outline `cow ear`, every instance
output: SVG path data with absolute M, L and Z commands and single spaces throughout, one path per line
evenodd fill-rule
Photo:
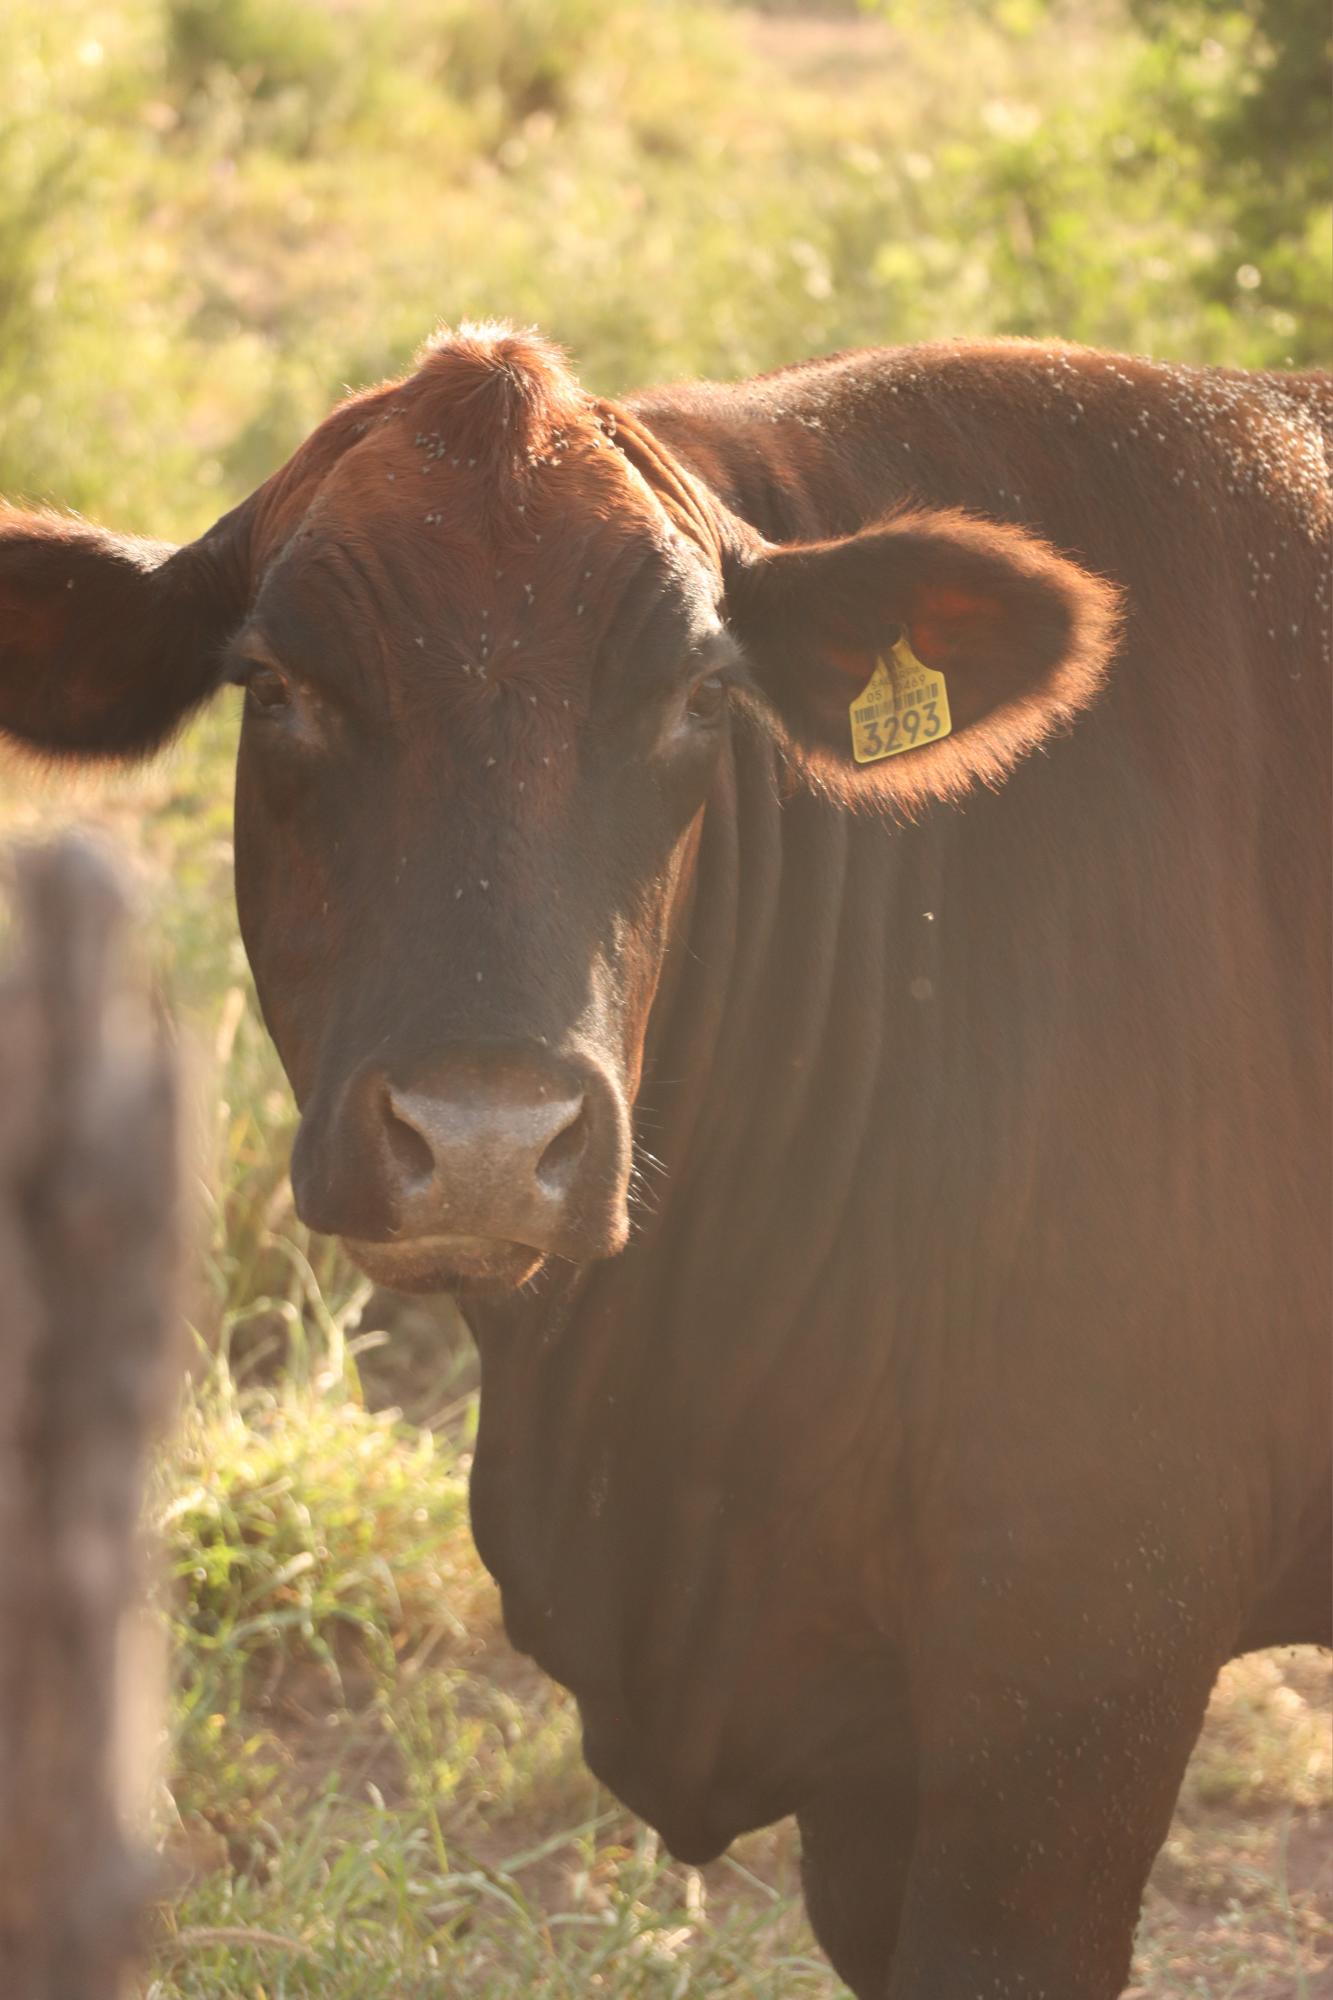
M 1019 758 L 1087 707 L 1102 683 L 1116 635 L 1118 594 L 1114 588 L 1019 529 L 952 512 L 913 512 L 836 541 L 750 549 L 733 565 L 727 579 L 727 616 L 808 775 L 846 800 L 914 808 L 934 797 L 957 796 L 976 783 L 997 784 Z
M 0 734 L 51 757 L 130 758 L 155 750 L 218 685 L 220 645 L 244 612 L 244 583 L 225 521 L 197 543 L 176 550 L 113 536 L 77 520 L 0 508 Z

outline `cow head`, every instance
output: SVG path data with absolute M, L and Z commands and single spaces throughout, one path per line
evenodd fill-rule
M 410 378 L 343 405 L 263 488 L 194 544 L 176 551 L 127 542 L 57 517 L 0 513 L 0 732 L 53 757 L 145 754 L 227 681 L 245 688 L 236 806 L 237 905 L 265 1016 L 303 1111 L 292 1170 L 298 1208 L 309 1225 L 341 1236 L 371 1275 L 405 1289 L 522 1282 L 550 1256 L 582 1261 L 614 1254 L 626 1240 L 632 1116 L 650 1011 L 690 880 L 698 822 L 737 706 L 781 733 L 810 782 L 906 807 L 993 778 L 1092 695 L 1110 642 L 1109 591 L 1019 532 L 953 515 L 906 514 L 833 544 L 772 548 L 730 515 L 632 419 L 583 395 L 552 349 L 503 329 L 477 329 L 435 342 Z M 950 673 L 955 728 L 947 742 L 859 770 L 849 759 L 846 708 L 897 628 Z

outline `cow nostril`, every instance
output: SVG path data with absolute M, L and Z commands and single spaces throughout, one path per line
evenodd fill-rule
M 589 1120 L 586 1102 L 580 1102 L 579 1107 L 572 1119 L 546 1146 L 537 1164 L 536 1179 L 546 1192 L 553 1195 L 562 1193 L 570 1171 L 585 1149 L 589 1132 Z
M 414 1126 L 399 1115 L 390 1099 L 386 1099 L 383 1109 L 385 1134 L 390 1156 L 409 1184 L 420 1185 L 430 1182 L 435 1172 L 436 1162 L 434 1150 L 424 1136 Z

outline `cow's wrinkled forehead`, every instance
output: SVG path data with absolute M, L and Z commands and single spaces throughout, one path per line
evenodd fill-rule
M 620 652 L 657 636 L 668 646 L 711 617 L 718 581 L 708 555 L 615 442 L 613 419 L 581 391 L 552 349 L 526 336 L 483 330 L 449 337 L 426 352 L 414 376 L 335 412 L 275 480 L 261 516 L 258 560 L 265 577 L 253 614 L 272 642 L 346 649 L 480 683 L 534 680 L 567 696 L 596 669 L 611 640 Z

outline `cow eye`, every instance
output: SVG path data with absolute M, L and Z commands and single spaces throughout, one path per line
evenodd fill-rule
M 247 700 L 253 708 L 268 714 L 290 706 L 291 696 L 289 685 L 283 675 L 268 665 L 256 662 L 246 678 Z
M 720 675 L 713 674 L 704 677 L 695 684 L 687 700 L 687 711 L 695 720 L 708 721 L 716 719 L 725 703 L 727 692 L 726 683 Z

